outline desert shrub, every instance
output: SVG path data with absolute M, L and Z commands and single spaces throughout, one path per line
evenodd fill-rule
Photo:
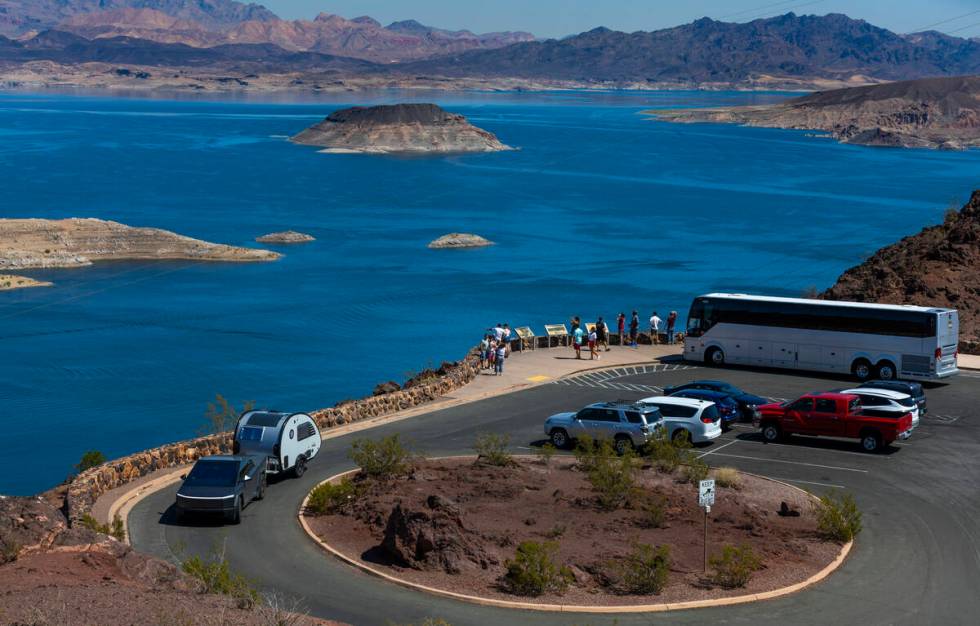
M 261 601 L 256 607 L 256 616 L 260 624 L 267 626 L 303 626 L 312 623 L 303 604 L 299 599 L 289 598 L 277 592 L 262 595 Z
M 706 462 L 696 457 L 691 456 L 684 465 L 682 472 L 684 480 L 692 484 L 697 485 L 701 480 L 705 480 L 708 476 L 709 472 L 709 467 Z
M 741 476 L 737 469 L 729 467 L 722 467 L 724 468 L 719 468 L 714 471 L 714 478 L 717 484 L 721 487 L 737 489 L 740 488 L 741 482 Z
M 201 430 L 201 434 L 205 435 L 223 433 L 234 429 L 241 414 L 254 408 L 254 402 L 250 401 L 245 402 L 240 410 L 220 394 L 216 394 L 214 402 L 208 403 L 205 413 L 205 423 Z
M 762 567 L 761 559 L 755 553 L 749 545 L 745 544 L 738 547 L 731 545 L 724 546 L 721 553 L 709 557 L 709 565 L 713 571 L 711 578 L 712 582 L 722 587 L 729 588 L 737 588 L 744 587 L 749 581 L 754 573 Z
M 548 592 L 562 594 L 573 579 L 571 570 L 557 561 L 558 545 L 555 541 L 540 543 L 526 540 L 518 546 L 514 560 L 506 560 L 506 573 L 504 577 L 504 586 L 512 593 L 525 596 L 539 596 Z
M 89 450 L 83 454 L 78 464 L 74 465 L 76 472 L 80 473 L 88 469 L 101 465 L 107 461 L 107 459 L 101 451 L 95 450 Z
M 638 543 L 632 547 L 632 552 L 619 562 L 622 589 L 627 593 L 638 595 L 656 594 L 661 592 L 666 585 L 669 577 L 670 559 L 669 546 L 656 547 L 650 544 Z
M 206 593 L 213 593 L 227 595 L 235 599 L 240 608 L 249 609 L 255 606 L 260 600 L 259 594 L 253 583 L 243 576 L 232 571 L 228 562 L 223 554 L 214 553 L 205 558 L 195 556 L 185 559 L 181 564 L 181 568 L 185 573 L 201 582 Z
M 688 451 L 692 445 L 687 439 L 676 442 L 672 442 L 666 430 L 661 430 L 644 446 L 644 454 L 659 471 L 666 473 L 672 473 L 684 462 L 691 456 Z
M 591 468 L 588 472 L 588 479 L 597 494 L 598 503 L 601 508 L 608 510 L 614 510 L 625 504 L 633 493 L 636 485 L 635 470 L 635 455 L 631 450 L 621 455 L 616 454 L 609 440 L 603 440 L 596 448 L 596 453 L 589 461 Z
M 509 436 L 495 433 L 482 433 L 477 436 L 474 444 L 474 448 L 477 452 L 479 460 L 494 466 L 505 467 L 512 465 L 514 462 L 512 456 L 508 453 L 506 448 L 509 443 Z
M 324 483 L 317 486 L 311 491 L 307 504 L 307 511 L 313 515 L 325 515 L 335 513 L 358 496 L 360 491 L 357 485 L 349 478 L 345 477 L 336 483 Z
M 576 445 L 573 451 L 575 457 L 579 468 L 584 472 L 590 472 L 595 466 L 597 457 L 600 452 L 598 442 L 588 435 L 583 435 L 576 440 Z
M 552 458 L 557 453 L 557 449 L 552 443 L 543 443 L 536 451 L 537 456 L 539 461 L 542 465 L 549 466 Z
M 547 532 L 546 535 L 549 539 L 556 539 L 561 537 L 567 531 L 567 525 L 559 523 L 552 527 L 552 529 Z
M 100 524 L 94 517 L 89 514 L 85 514 L 80 518 L 79 523 L 84 527 L 99 533 L 105 534 L 113 537 L 120 541 L 125 541 L 126 535 L 122 520 L 119 515 L 114 516 L 111 524 Z
M 639 511 L 639 516 L 636 523 L 641 527 L 646 528 L 658 528 L 662 527 L 666 520 L 666 501 L 663 497 L 656 495 L 635 498 L 637 503 L 635 508 Z
M 22 546 L 18 543 L 8 539 L 9 543 L 5 542 L 0 542 L 0 565 L 16 561 Z
M 858 508 L 854 496 L 848 493 L 839 495 L 831 493 L 821 497 L 816 507 L 817 526 L 821 534 L 831 540 L 844 542 L 852 540 L 862 529 L 862 515 Z
M 380 479 L 387 479 L 406 473 L 411 469 L 412 461 L 412 454 L 402 442 L 399 435 L 395 434 L 383 438 L 377 441 L 360 439 L 354 441 L 349 452 L 350 459 L 356 463 L 364 474 L 370 477 Z

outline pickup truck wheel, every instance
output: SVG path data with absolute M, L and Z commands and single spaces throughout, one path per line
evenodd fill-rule
M 762 437 L 768 442 L 776 442 L 782 439 L 782 432 L 778 425 L 770 423 L 771 424 L 765 424 L 762 428 Z
M 254 497 L 255 500 L 263 500 L 264 496 L 267 485 L 267 479 L 264 472 L 259 480 L 261 481 L 257 490 Z
M 870 362 L 865 359 L 857 359 L 852 365 L 851 372 L 859 381 L 863 382 L 868 380 L 871 378 L 873 370 Z
M 882 361 L 878 363 L 876 370 L 877 378 L 886 381 L 895 380 L 896 376 L 896 370 L 894 364 L 889 361 Z
M 306 470 L 306 458 L 303 456 L 298 456 L 293 469 L 293 473 L 296 478 L 302 477 Z
M 614 445 L 616 453 L 621 456 L 633 450 L 634 446 L 631 439 L 625 436 L 620 435 L 615 438 Z
M 550 434 L 551 443 L 558 449 L 564 449 L 568 447 L 569 443 L 569 438 L 567 432 L 563 429 L 554 429 Z
M 866 452 L 880 452 L 883 448 L 881 436 L 875 432 L 867 432 L 863 434 L 861 439 L 862 447 Z

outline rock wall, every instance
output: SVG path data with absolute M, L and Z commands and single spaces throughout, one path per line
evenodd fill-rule
M 66 507 L 69 520 L 75 522 L 90 511 L 97 499 L 105 493 L 157 470 L 190 463 L 203 456 L 231 453 L 233 435 L 228 432 L 169 444 L 123 457 L 82 472 L 69 484 L 66 497 Z M 426 382 L 416 382 L 405 389 L 352 401 L 346 401 L 332 407 L 311 412 L 321 428 L 326 429 L 375 417 L 387 415 L 433 401 L 471 382 L 479 373 L 479 361 L 474 350 L 461 361 L 446 364 Z

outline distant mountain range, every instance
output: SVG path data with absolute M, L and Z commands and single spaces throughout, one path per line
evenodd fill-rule
M 843 15 L 800 16 L 793 13 L 744 23 L 727 23 L 706 18 L 684 25 L 656 31 L 626 33 L 600 28 L 559 40 L 536 40 L 529 33 L 509 32 L 478 35 L 468 31 L 448 31 L 409 20 L 383 26 L 368 16 L 351 19 L 322 13 L 313 20 L 282 20 L 260 5 L 223 0 L 0 0 L 0 46 L 0 62 L 51 61 L 66 65 L 97 61 L 165 66 L 186 64 L 223 71 L 259 67 L 268 72 L 337 71 L 392 80 L 456 81 L 476 79 L 486 82 L 515 80 L 534 83 L 717 86 L 818 86 L 859 84 L 937 76 L 980 74 L 980 41 L 954 37 L 933 31 L 901 35 Z

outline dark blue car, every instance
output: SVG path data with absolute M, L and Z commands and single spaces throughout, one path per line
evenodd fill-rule
M 742 419 L 750 420 L 754 417 L 756 407 L 770 403 L 770 399 L 746 392 L 728 382 L 715 380 L 698 380 L 687 383 L 667 387 L 663 390 L 665 395 L 672 395 L 679 391 L 694 390 L 704 390 L 721 392 L 733 398 L 737 402 Z
M 734 397 L 723 392 L 701 389 L 687 389 L 668 394 L 673 397 L 679 397 L 703 400 L 712 402 L 717 406 L 721 419 L 721 425 L 723 430 L 728 430 L 731 424 L 740 420 L 742 416 L 738 403 Z

